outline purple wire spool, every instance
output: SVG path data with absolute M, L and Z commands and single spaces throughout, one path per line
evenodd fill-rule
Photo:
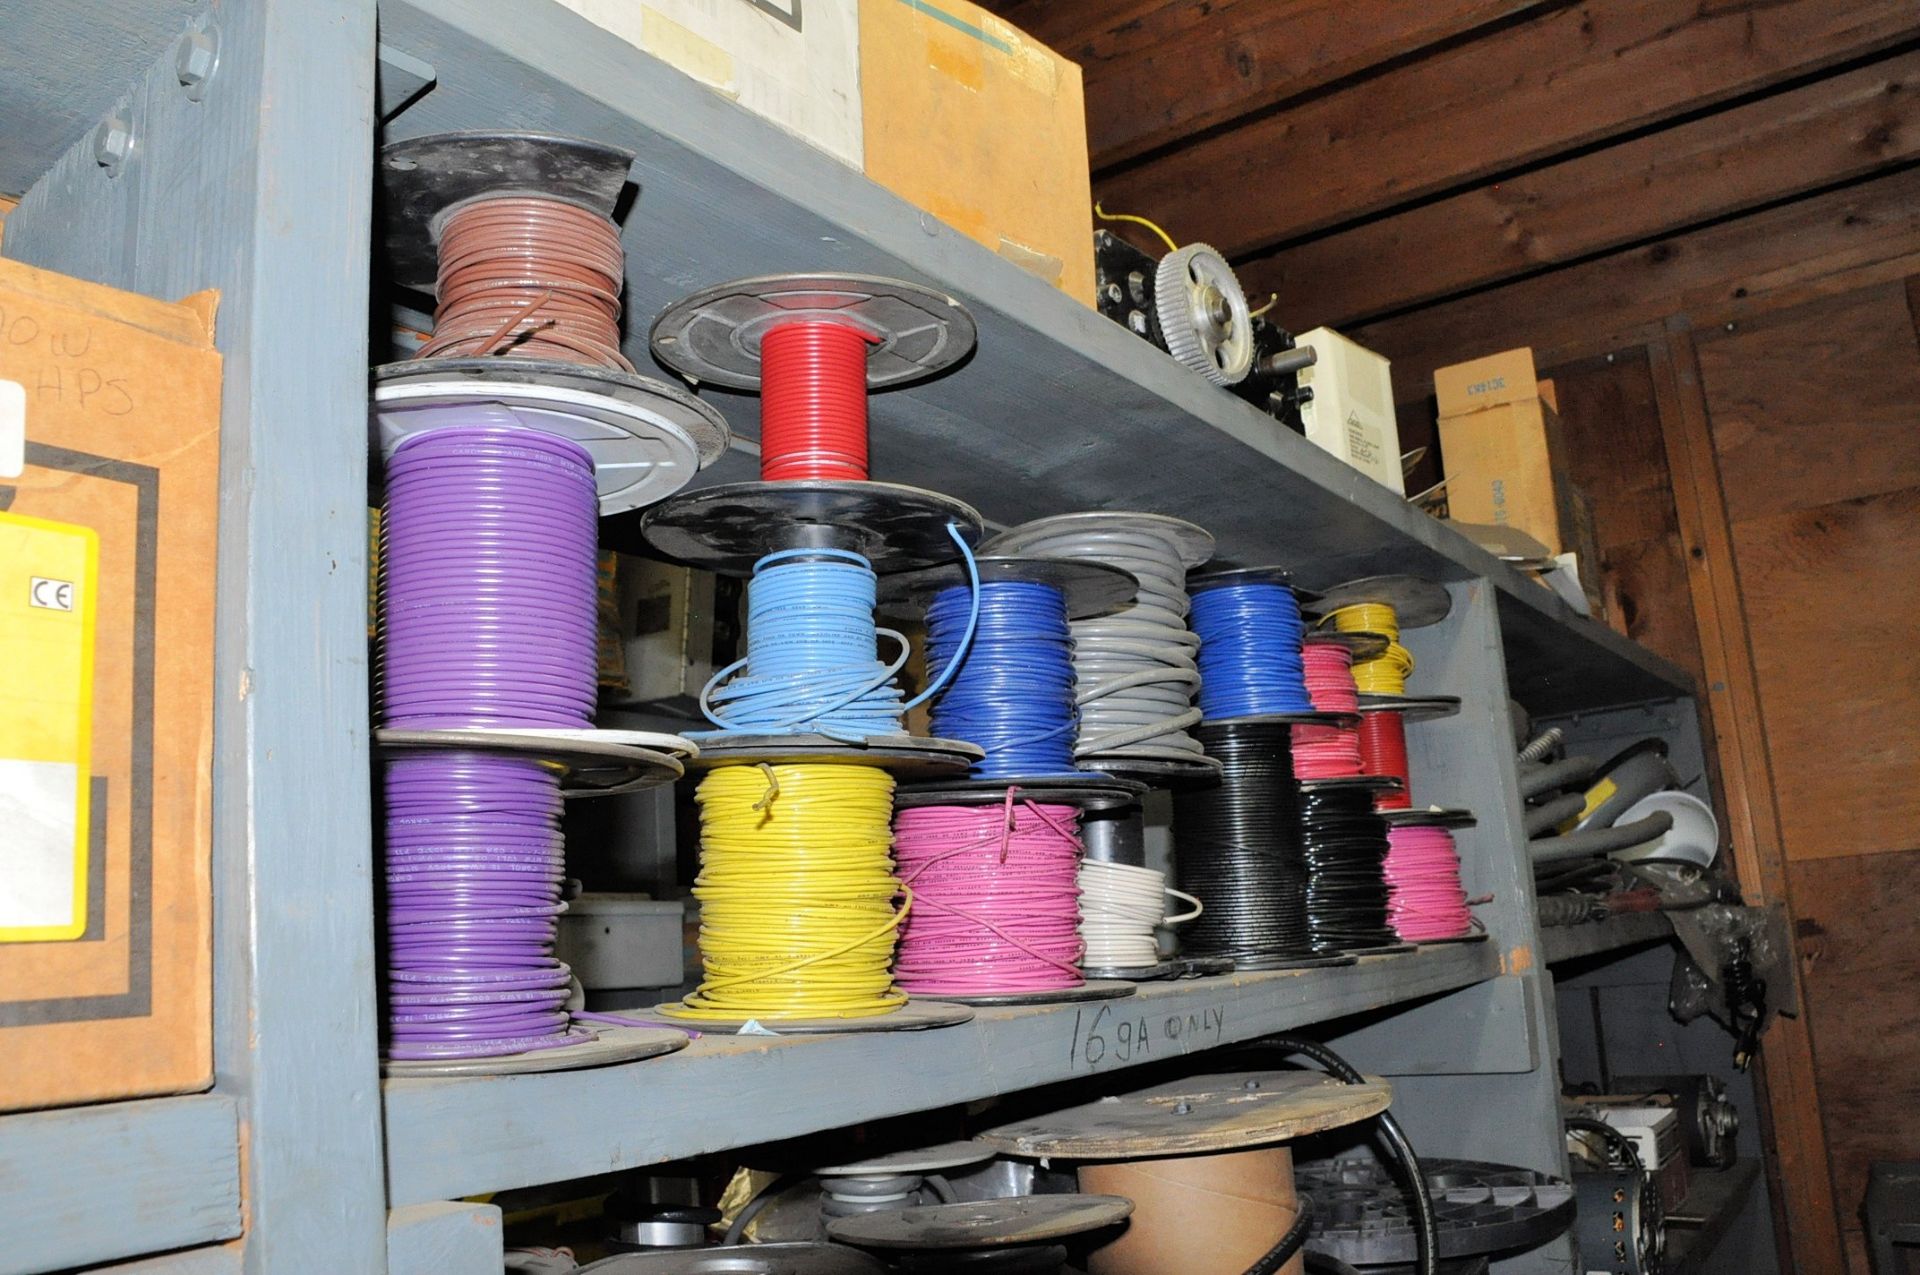
M 590 727 L 596 698 L 595 598 L 598 506 L 592 459 L 575 442 L 525 429 L 452 427 L 407 437 L 389 457 L 382 529 L 382 627 L 378 692 L 383 725 L 401 729 Z M 452 750 L 393 758 L 385 771 L 384 945 L 387 971 L 388 1056 L 398 1062 L 485 1058 L 571 1045 L 586 1039 L 566 1012 L 570 972 L 553 954 L 564 867 L 559 774 L 538 759 Z

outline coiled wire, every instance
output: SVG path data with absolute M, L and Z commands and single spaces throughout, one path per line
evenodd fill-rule
M 1352 665 L 1354 677 L 1360 693 L 1401 695 L 1405 693 L 1407 680 L 1415 666 L 1411 653 L 1399 643 L 1399 625 L 1396 611 L 1391 605 L 1380 603 L 1359 603 L 1334 610 L 1327 618 L 1337 631 L 1372 633 L 1388 638 L 1388 646 L 1382 653 Z
M 1140 583 L 1134 603 L 1111 614 L 1071 622 L 1077 699 L 1081 717 L 1074 749 L 1075 760 L 1104 757 L 1201 760 L 1205 753 L 1188 731 L 1202 716 L 1190 701 L 1201 685 L 1195 661 L 1200 641 L 1184 624 L 1188 609 L 1183 563 L 1177 545 L 1167 536 L 1144 524 L 1139 530 L 1064 528 L 1022 544 L 1022 553 L 1104 563 L 1131 572 Z
M 1084 944 L 1083 967 L 1092 970 L 1142 970 L 1159 961 L 1156 928 L 1187 923 L 1205 911 L 1198 898 L 1167 887 L 1165 875 L 1158 869 L 1087 859 L 1079 867 L 1080 911 L 1080 934 Z M 1175 916 L 1165 915 L 1169 893 L 1192 905 L 1191 910 Z
M 975 743 L 986 756 L 972 767 L 974 777 L 1010 779 L 1079 774 L 1073 763 L 1073 733 L 1076 723 L 1072 645 L 1064 594 L 1057 586 L 1026 581 L 987 581 L 974 593 L 959 585 L 939 591 L 927 611 L 927 660 L 930 667 L 955 668 L 951 681 L 931 706 L 930 721 L 934 736 Z M 975 625 L 969 642 L 968 621 Z
M 764 482 L 808 479 L 864 481 L 868 478 L 868 439 L 867 356 L 874 337 L 847 324 L 816 320 L 791 320 L 772 325 L 762 338 L 761 477 Z
M 1230 957 L 1241 962 L 1315 955 L 1307 914 L 1307 867 L 1300 836 L 1299 811 L 1300 789 L 1294 778 L 1289 726 L 1270 722 L 1203 723 L 1194 733 L 1223 768 L 1218 782 L 1174 791 L 1174 873 L 1180 889 L 1197 899 L 1204 909 L 1183 935 L 1183 949 L 1192 954 Z
M 793 549 L 762 556 L 748 585 L 747 655 L 715 673 L 701 692 L 700 707 L 721 733 L 761 734 L 816 733 L 856 743 L 871 736 L 903 734 L 903 714 L 945 687 L 973 638 L 977 601 L 952 658 L 924 692 L 906 701 L 894 680 L 910 653 L 903 633 L 875 626 L 876 576 L 865 558 L 854 552 L 835 549 Z M 980 585 L 972 553 L 956 526 L 947 530 L 964 557 L 974 598 Z M 889 664 L 874 656 L 877 636 L 890 637 L 899 649 Z
M 1294 591 L 1282 583 L 1262 581 L 1209 587 L 1193 593 L 1191 601 L 1191 627 L 1200 639 L 1197 666 L 1201 680 L 1199 706 L 1205 720 L 1257 715 L 1308 712 L 1313 708 L 1304 679 L 1301 646 L 1305 626 Z
M 893 778 L 881 768 L 860 765 L 804 764 L 721 767 L 708 772 L 695 791 L 701 819 L 701 869 L 692 892 L 700 903 L 701 984 L 681 1004 L 660 1010 L 669 1017 L 748 1019 L 869 1017 L 889 1012 L 907 1000 L 889 972 L 897 930 L 912 901 L 893 873 L 891 825 Z M 903 894 L 908 902 L 896 911 L 893 899 Z
M 1081 985 L 1076 872 L 1082 850 L 1075 807 L 1030 800 L 1009 787 L 1003 804 L 983 806 L 922 806 L 899 811 L 894 831 L 901 879 L 914 891 L 915 908 L 903 927 L 897 967 L 898 982 L 911 992 L 930 995 L 980 996 L 1070 989 Z
M 1359 776 L 1363 768 L 1361 746 L 1356 729 L 1350 718 L 1345 724 L 1300 724 L 1293 729 L 1293 752 L 1296 776 L 1303 781 Z M 1357 715 L 1358 697 L 1352 672 L 1353 655 L 1346 647 L 1328 643 L 1311 643 L 1304 648 L 1305 680 L 1315 711 Z
M 1379 792 L 1374 799 L 1379 810 L 1405 809 L 1412 807 L 1412 799 L 1404 715 L 1396 711 L 1377 710 L 1362 713 L 1359 727 L 1358 738 L 1363 774 L 1399 780 L 1401 787 Z
M 1373 810 L 1372 792 L 1364 785 L 1303 785 L 1299 810 L 1300 844 L 1306 867 L 1306 916 L 1311 941 L 1316 948 L 1352 951 L 1393 945 L 1397 940 L 1388 920 L 1388 892 L 1383 869 L 1388 847 L 1386 822 Z
M 1389 889 L 1389 918 L 1394 931 L 1402 940 L 1418 942 L 1465 937 L 1474 925 L 1461 879 L 1461 864 L 1451 832 L 1444 828 L 1429 826 L 1397 826 L 1388 830 L 1389 850 L 1385 860 L 1384 876 Z

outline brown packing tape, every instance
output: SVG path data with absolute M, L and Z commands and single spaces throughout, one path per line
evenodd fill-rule
M 1290 1150 L 1284 1145 L 1228 1154 L 1085 1164 L 1078 1170 L 1082 1191 L 1123 1196 L 1134 1200 L 1135 1210 L 1124 1233 L 1092 1254 L 1088 1267 L 1092 1275 L 1240 1275 L 1272 1248 L 1293 1222 L 1298 1210 Z M 1305 1265 L 1298 1255 L 1280 1268 L 1282 1275 L 1301 1275 Z

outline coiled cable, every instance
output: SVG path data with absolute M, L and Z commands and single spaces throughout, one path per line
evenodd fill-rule
M 1164 874 L 1157 869 L 1088 859 L 1082 861 L 1079 870 L 1080 933 L 1084 944 L 1083 967 L 1093 970 L 1138 970 L 1154 966 L 1159 960 L 1155 929 L 1185 923 L 1201 915 L 1205 907 L 1191 895 L 1168 888 Z M 1168 894 L 1189 902 L 1191 910 L 1176 916 L 1166 916 Z
M 1357 734 L 1362 774 L 1397 780 L 1400 787 L 1376 793 L 1375 807 L 1382 810 L 1407 809 L 1412 807 L 1410 771 L 1407 749 L 1405 717 L 1398 711 L 1377 710 L 1362 712 Z
M 1452 834 L 1445 827 L 1393 826 L 1387 832 L 1389 847 L 1383 870 L 1389 893 L 1388 914 L 1392 928 L 1400 939 L 1414 943 L 1465 937 L 1474 927 L 1461 877 L 1461 864 Z
M 1134 604 L 1108 615 L 1073 621 L 1074 667 L 1080 721 L 1074 751 L 1077 760 L 1104 757 L 1203 759 L 1202 746 L 1187 732 L 1202 716 L 1190 701 L 1201 684 L 1195 661 L 1200 640 L 1184 624 L 1189 605 L 1184 582 L 1185 567 L 1175 541 L 1148 524 L 1134 531 L 1064 527 L 1022 544 L 1022 553 L 1104 563 L 1131 572 L 1140 583 Z
M 954 668 L 952 679 L 931 706 L 931 732 L 937 737 L 968 741 L 981 747 L 986 755 L 970 771 L 976 778 L 1027 778 L 1078 774 L 1073 762 L 1073 733 L 1077 722 L 1071 637 L 1064 594 L 1058 586 L 1028 581 L 987 581 L 974 594 L 960 585 L 941 590 L 927 609 L 927 661 L 930 667 Z M 969 642 L 968 621 L 975 622 Z
M 856 327 L 831 321 L 794 319 L 773 324 L 762 337 L 761 480 L 866 480 L 868 476 L 868 434 L 867 357 L 874 338 Z
M 917 902 L 903 929 L 897 965 L 898 982 L 910 992 L 929 995 L 994 995 L 1067 989 L 1081 986 L 1077 872 L 1081 851 L 1076 807 L 1032 801 L 1009 787 L 1004 803 L 981 806 L 923 806 L 900 810 L 895 823 L 895 847 L 901 876 Z
M 1308 712 L 1314 708 L 1305 684 L 1301 648 L 1305 627 L 1294 590 L 1279 582 L 1257 581 L 1198 588 L 1191 597 L 1191 627 L 1200 639 L 1197 667 L 1201 679 L 1199 705 L 1205 720 L 1258 715 Z
M 1387 638 L 1389 646 L 1380 654 L 1355 663 L 1352 670 L 1360 693 L 1402 695 L 1406 689 L 1406 679 L 1414 670 L 1414 661 L 1410 652 L 1399 643 L 1399 627 L 1397 613 L 1391 605 L 1380 603 L 1360 603 L 1336 609 L 1326 617 L 1337 631 L 1371 633 Z
M 700 903 L 701 984 L 682 1003 L 660 1009 L 668 1017 L 744 1020 L 789 1017 L 861 1018 L 887 1013 L 907 1000 L 889 973 L 896 933 L 913 900 L 895 877 L 890 852 L 893 778 L 881 768 L 860 765 L 802 764 L 717 767 L 695 789 L 701 820 L 701 869 L 692 892 Z M 903 894 L 908 901 L 896 911 L 893 899 Z
M 1386 822 L 1372 809 L 1372 791 L 1360 786 L 1303 785 L 1300 798 L 1300 844 L 1306 867 L 1306 914 L 1310 940 L 1317 949 L 1351 951 L 1390 946 L 1398 942 L 1388 922 L 1388 893 L 1383 869 L 1388 847 Z
M 1196 732 L 1210 755 L 1222 764 L 1222 774 L 1213 784 L 1174 791 L 1174 871 L 1180 889 L 1198 900 L 1204 910 L 1183 935 L 1183 948 L 1192 954 L 1229 957 L 1241 963 L 1315 955 L 1306 915 L 1306 865 L 1300 841 L 1299 788 L 1294 776 L 1289 726 L 1259 722 L 1203 723 Z
M 1345 724 L 1302 724 L 1294 726 L 1292 744 L 1296 777 L 1305 781 L 1359 776 L 1362 772 L 1360 741 L 1351 719 L 1357 715 L 1358 700 L 1352 672 L 1353 654 L 1347 647 L 1328 643 L 1312 643 L 1303 649 L 1305 683 L 1314 711 L 1349 715 Z

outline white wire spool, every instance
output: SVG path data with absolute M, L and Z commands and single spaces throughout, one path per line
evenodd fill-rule
M 1156 869 L 1084 859 L 1078 873 L 1081 913 L 1080 932 L 1086 949 L 1081 964 L 1088 969 L 1134 970 L 1154 966 L 1159 960 L 1155 932 L 1159 926 L 1187 922 L 1200 915 L 1200 900 L 1167 886 L 1164 874 Z M 1168 895 L 1187 901 L 1192 910 L 1176 916 L 1165 915 Z

